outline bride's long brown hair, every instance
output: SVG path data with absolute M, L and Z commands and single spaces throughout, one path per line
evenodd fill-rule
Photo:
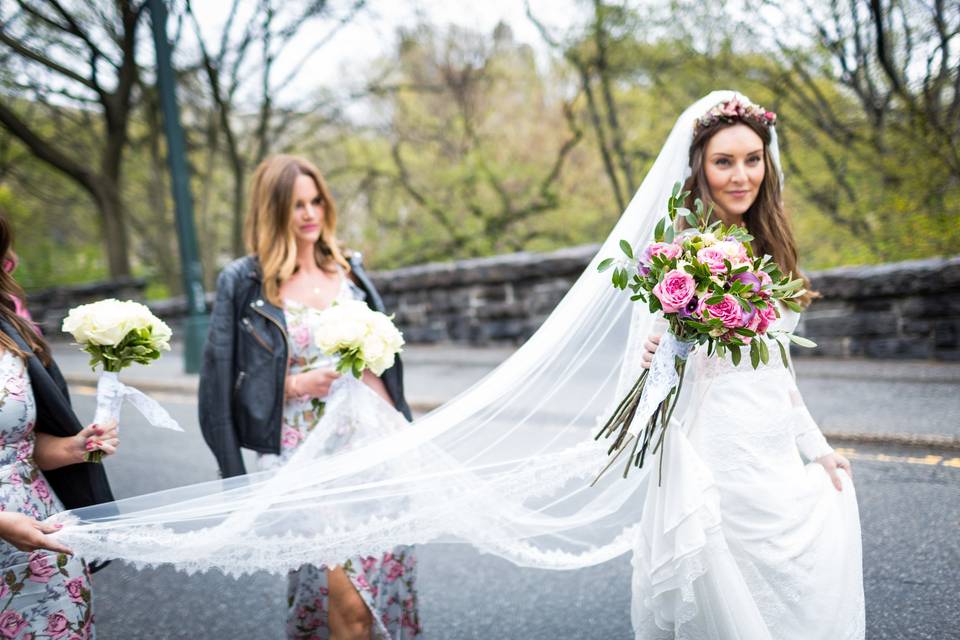
M 806 306 L 818 295 L 810 289 L 810 281 L 798 270 L 798 256 L 795 239 L 789 219 L 784 210 L 780 180 L 777 169 L 769 152 L 771 137 L 769 127 L 749 118 L 742 118 L 731 122 L 721 121 L 698 129 L 694 136 L 689 153 L 691 173 L 685 184 L 685 190 L 691 192 L 687 206 L 692 206 L 694 199 L 699 198 L 707 205 L 713 204 L 706 175 L 705 152 L 710 139 L 722 130 L 741 124 L 748 127 L 763 140 L 763 153 L 765 172 L 757 197 L 743 217 L 747 229 L 754 238 L 752 245 L 755 255 L 770 254 L 783 272 L 803 279 L 808 292 L 797 301 Z
M 32 323 L 17 315 L 14 296 L 25 303 L 25 295 L 23 290 L 6 269 L 0 268 L 0 316 L 14 327 L 45 366 L 50 363 L 50 353 L 47 344 L 37 332 Z M 0 210 L 0 263 L 4 263 L 8 260 L 13 260 L 12 252 L 13 232 L 5 214 Z M 14 340 L 4 332 L 0 331 L 0 347 L 17 355 L 25 360 L 29 354 L 24 353 Z

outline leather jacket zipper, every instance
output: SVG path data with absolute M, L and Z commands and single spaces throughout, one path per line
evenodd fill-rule
M 274 324 L 280 331 L 283 337 L 289 359 L 290 349 L 289 338 L 287 332 L 283 326 L 274 318 L 254 305 L 250 305 L 256 312 Z
M 242 319 L 242 323 L 245 328 L 251 335 L 263 348 L 272 353 L 272 349 L 267 343 L 257 332 L 248 318 L 245 317 Z
M 246 375 L 246 371 L 240 371 L 238 376 L 235 382 L 234 389 L 234 393 L 238 392 Z

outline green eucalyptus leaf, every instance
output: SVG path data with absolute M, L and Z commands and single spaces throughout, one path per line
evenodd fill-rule
M 631 244 L 623 239 L 621 239 L 619 244 L 622 251 L 626 254 L 628 258 L 633 259 L 634 255 Z
M 612 266 L 614 262 L 614 258 L 607 258 L 600 262 L 597 268 L 599 272 L 604 272 Z

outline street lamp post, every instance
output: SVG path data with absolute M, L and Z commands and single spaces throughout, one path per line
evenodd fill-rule
M 184 288 L 188 305 L 188 313 L 185 330 L 184 369 L 186 373 L 197 373 L 200 368 L 202 351 L 208 325 L 201 264 L 198 252 L 184 136 L 181 126 L 176 98 L 176 85 L 172 67 L 170 46 L 166 34 L 167 11 L 164 0 L 148 0 L 156 53 L 157 79 L 167 145 L 167 155 L 174 201 Z

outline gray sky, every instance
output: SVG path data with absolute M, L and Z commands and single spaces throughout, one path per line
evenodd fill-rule
M 502 20 L 510 25 L 517 41 L 527 43 L 534 47 L 543 62 L 550 54 L 538 32 L 526 16 L 523 0 L 369 0 L 367 8 L 332 38 L 298 74 L 287 94 L 313 91 L 322 86 L 333 87 L 342 86 L 345 78 L 360 78 L 374 59 L 393 49 L 398 27 L 415 25 L 421 17 L 438 26 L 457 25 L 488 33 Z M 576 10 L 576 0 L 531 0 L 531 5 L 536 15 L 547 24 L 562 30 L 572 24 Z M 226 2 L 195 2 L 194 6 L 207 42 L 211 44 L 218 42 L 226 19 Z M 328 32 L 332 25 L 328 21 L 319 33 L 304 30 L 276 64 L 278 78 L 288 74 L 319 37 Z

